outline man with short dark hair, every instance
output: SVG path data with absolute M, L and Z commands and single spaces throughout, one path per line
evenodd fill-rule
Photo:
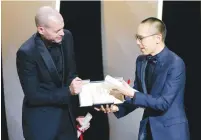
M 82 85 L 82 80 L 77 77 L 74 54 L 73 39 L 71 32 L 63 29 L 64 27 L 64 22 L 62 17 L 58 11 L 48 6 L 42 6 L 37 12 L 35 18 L 37 33 L 33 34 L 28 40 L 24 42 L 17 52 L 17 70 L 22 88 L 25 96 L 24 95 L 22 118 L 23 133 L 26 140 L 77 140 L 76 116 L 73 112 L 73 107 L 76 104 L 72 102 L 72 98 L 79 93 L 80 93 Z M 77 121 L 80 123 L 82 119 L 77 117 Z
M 119 118 L 124 116 L 128 114 L 139 107 L 145 108 L 142 120 L 140 123 L 140 126 L 138 138 L 140 140 L 190 140 L 189 132 L 188 121 L 186 117 L 184 106 L 184 94 L 186 75 L 185 69 L 185 65 L 183 61 L 180 57 L 170 50 L 169 50 L 165 44 L 166 30 L 165 24 L 160 20 L 154 17 L 150 17 L 142 21 L 139 26 L 137 31 L 136 38 L 137 43 L 142 53 L 136 60 L 136 68 L 134 86 L 133 88 L 139 92 L 135 92 L 128 87 L 128 91 L 120 92 L 126 96 L 126 101 L 122 104 L 117 106 L 113 104 L 111 107 L 95 109 L 99 111 L 101 110 L 105 112 L 115 112 L 114 114 Z M 125 88 L 129 86 L 126 82 L 123 81 Z

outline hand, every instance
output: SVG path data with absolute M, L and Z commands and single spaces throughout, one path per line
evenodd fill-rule
M 101 108 L 95 108 L 97 107 L 93 108 L 98 111 L 103 111 L 104 113 L 108 113 L 115 112 L 119 111 L 119 108 L 115 105 L 111 105 L 109 108 L 109 105 L 106 105 L 106 108 L 103 107 L 103 105 L 101 105 Z
M 113 96 L 117 99 L 123 102 L 125 98 L 121 91 L 120 91 L 116 89 L 113 89 L 108 93 Z
M 83 128 L 85 129 L 82 129 L 83 124 L 84 116 L 78 116 L 80 117 L 76 118 L 76 120 L 79 124 L 81 127 L 80 128 L 82 132 L 84 132 L 90 127 L 90 123 L 86 124 L 87 125 Z
M 80 78 L 76 77 L 77 78 L 73 79 L 69 87 L 72 95 L 75 95 L 81 92 L 82 86 L 82 80 Z
M 121 81 L 123 85 L 125 90 L 119 91 L 124 95 L 132 98 L 132 96 L 133 98 L 135 93 L 133 88 L 128 85 L 130 84 L 127 83 L 123 80 Z
M 76 118 L 76 120 L 81 127 L 83 124 L 84 116 L 80 116 Z
M 112 89 L 110 92 L 110 96 L 111 95 L 118 99 L 122 101 L 132 98 L 134 98 L 132 96 L 128 96 L 124 95 L 125 93 L 116 89 Z
M 90 128 L 90 123 L 88 123 L 85 127 L 81 127 L 80 129 L 83 133 Z

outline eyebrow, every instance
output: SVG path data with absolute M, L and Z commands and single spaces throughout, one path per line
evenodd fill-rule
M 141 38 L 145 37 L 144 36 L 137 34 L 134 36 Z
M 136 35 L 141 36 L 147 36 L 145 35 L 147 34 L 143 35 L 136 33 Z
M 56 32 L 58 32 L 63 28 L 56 30 Z

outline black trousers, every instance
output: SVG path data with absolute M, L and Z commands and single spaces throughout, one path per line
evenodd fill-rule
M 75 132 L 74 133 L 74 128 L 72 123 L 68 116 L 70 115 L 68 111 L 69 110 L 64 110 L 61 118 L 61 122 L 59 130 L 55 139 L 56 140 L 77 140 L 77 136 Z
M 146 136 L 146 140 L 153 140 L 151 132 L 150 124 L 148 120 L 148 122 L 146 126 L 146 131 L 147 135 Z

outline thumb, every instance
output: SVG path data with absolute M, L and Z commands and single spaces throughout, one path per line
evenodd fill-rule
M 80 116 L 76 118 L 76 121 L 79 121 L 84 119 L 84 116 Z
M 131 87 L 127 84 L 128 83 L 123 80 L 122 82 L 123 86 L 128 87 L 126 88 L 130 88 Z
M 82 80 L 81 78 L 77 77 L 73 80 L 79 81 Z

